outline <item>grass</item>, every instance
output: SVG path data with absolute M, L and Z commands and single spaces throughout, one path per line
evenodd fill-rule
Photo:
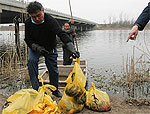
M 130 58 L 128 55 L 125 59 L 123 56 L 123 67 L 122 71 L 120 75 L 116 74 L 115 72 L 110 69 L 111 70 L 106 70 L 104 71 L 100 70 L 100 72 L 96 74 L 92 73 L 92 78 L 96 83 L 97 88 L 98 88 L 103 91 L 105 91 L 110 94 L 108 95 L 113 95 L 117 96 L 126 97 L 126 102 L 129 103 L 134 103 L 137 105 L 150 105 L 150 79 L 149 58 L 149 54 L 146 53 L 142 50 L 136 47 L 133 47 L 133 54 Z M 142 55 L 135 59 L 135 49 L 142 51 L 143 53 Z
M 19 52 L 21 52 L 21 56 L 18 56 L 17 52 L 15 47 L 10 48 L 6 50 L 2 55 L 1 53 L 0 60 L 0 75 L 3 77 L 3 81 L 5 78 L 9 78 L 17 74 L 19 74 L 23 72 L 24 73 L 26 77 L 28 77 L 27 68 L 27 46 L 24 46 L 26 47 Z
M 126 71 L 124 72 L 124 76 L 125 76 L 127 80 L 126 79 L 126 83 L 128 90 L 127 89 L 128 93 L 128 97 L 131 98 L 138 98 L 142 97 L 146 98 L 150 98 L 150 89 L 149 91 L 150 83 L 150 76 L 149 63 L 145 61 L 147 61 L 147 60 L 145 56 L 145 54 L 141 55 L 136 61 L 134 58 L 134 51 L 136 47 L 133 47 L 133 56 L 129 58 L 127 58 L 126 65 Z

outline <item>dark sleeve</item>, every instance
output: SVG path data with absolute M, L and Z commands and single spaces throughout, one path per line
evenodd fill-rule
M 75 24 L 72 24 L 69 20 L 68 24 L 70 25 L 70 33 L 73 33 L 74 32 Z
M 137 24 L 139 25 L 138 28 L 141 32 L 145 27 L 148 22 L 149 22 L 150 16 L 149 18 L 150 14 L 150 2 L 149 4 L 142 12 L 134 24 L 134 25 Z
M 65 31 L 63 31 L 56 19 L 52 19 L 51 23 L 52 27 L 52 30 L 59 38 L 60 36 L 60 40 L 65 44 L 72 41 L 70 39 L 69 37 Z
M 25 22 L 25 39 L 24 39 L 27 45 L 27 46 L 31 48 L 31 45 L 34 43 L 31 37 L 31 31 L 32 33 L 31 28 L 31 27 L 29 23 Z

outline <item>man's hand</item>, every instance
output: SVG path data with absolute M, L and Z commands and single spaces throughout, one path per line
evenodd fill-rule
M 72 54 L 72 57 L 75 59 L 80 57 L 80 54 L 77 50 L 76 52 Z
M 71 19 L 71 24 L 74 24 L 74 19 Z
M 39 53 L 44 56 L 48 55 L 49 53 L 44 47 L 37 45 L 39 44 L 33 43 L 31 47 L 33 51 L 35 51 Z
M 135 40 L 138 33 L 138 26 L 136 25 L 134 25 L 131 30 L 128 37 L 127 41 L 128 43 L 129 39 L 131 40 Z
M 37 50 L 41 55 L 46 56 L 50 53 L 45 49 L 45 48 L 40 46 L 40 47 L 37 48 Z
M 77 51 L 76 51 L 74 46 L 72 42 L 67 42 L 69 43 L 65 44 L 67 50 L 68 50 L 72 53 L 72 57 L 75 59 L 80 57 L 80 53 Z

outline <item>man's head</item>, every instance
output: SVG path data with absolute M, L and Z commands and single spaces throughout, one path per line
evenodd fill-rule
M 64 24 L 64 29 L 66 30 L 70 29 L 70 25 L 67 23 Z
M 42 22 L 44 19 L 44 9 L 41 3 L 40 3 L 36 1 L 32 2 L 30 2 L 30 3 L 27 7 L 27 11 L 30 15 L 34 22 L 36 22 L 38 24 L 42 23 Z

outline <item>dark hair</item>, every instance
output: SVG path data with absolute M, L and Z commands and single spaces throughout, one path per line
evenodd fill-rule
M 29 14 L 36 13 L 38 9 L 39 10 L 41 11 L 43 7 L 42 4 L 36 1 L 32 2 L 31 1 L 27 7 L 27 11 Z

